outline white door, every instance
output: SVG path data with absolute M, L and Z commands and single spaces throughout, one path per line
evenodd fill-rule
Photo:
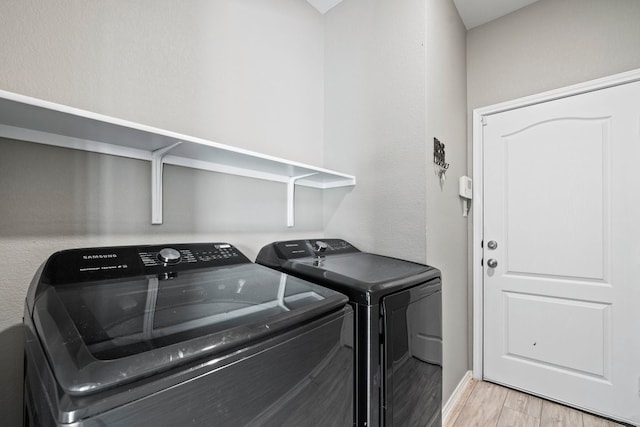
M 484 378 L 614 418 L 640 424 L 640 83 L 635 82 L 487 116 L 484 129 Z

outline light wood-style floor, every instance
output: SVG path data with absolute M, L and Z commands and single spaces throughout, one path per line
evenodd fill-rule
M 461 397 L 451 410 L 450 414 L 444 427 L 545 427 L 551 426 L 576 427 L 617 427 L 622 425 L 611 421 L 533 396 L 483 381 L 471 380 L 470 385 L 462 392 Z

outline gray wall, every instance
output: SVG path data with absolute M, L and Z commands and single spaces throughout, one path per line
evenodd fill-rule
M 4 0 L 0 6 L 0 89 L 11 91 L 302 162 L 323 166 L 324 45 L 322 16 L 302 0 L 229 0 L 180 2 L 171 0 L 143 0 L 135 2 Z M 22 309 L 27 286 L 39 264 L 53 252 L 64 248 L 101 245 L 223 240 L 234 242 L 251 258 L 262 245 L 277 239 L 323 234 L 322 191 L 302 188 L 298 190 L 296 228 L 286 229 L 285 185 L 169 166 L 165 167 L 164 225 L 150 226 L 150 165 L 146 162 L 0 139 L 0 256 L 3 260 L 0 278 L 0 405 L 1 425 L 20 425 L 22 400 Z
M 345 236 L 362 249 L 421 262 L 425 262 L 425 83 L 424 18 L 425 2 L 418 0 L 347 0 L 325 14 L 325 165 L 340 170 L 348 167 L 356 176 L 358 184 L 352 191 L 335 192 L 325 197 L 326 206 L 330 211 L 326 216 L 326 235 Z
M 452 2 L 448 0 L 428 0 L 426 14 L 426 78 L 427 86 L 426 131 L 427 160 L 426 175 L 426 228 L 427 262 L 441 269 L 443 277 L 443 328 L 444 348 L 443 397 L 447 400 L 469 367 L 467 269 L 467 218 L 463 217 L 462 204 L 458 192 L 458 178 L 466 174 L 466 47 L 465 43 L 466 31 Z M 445 144 L 446 161 L 450 164 L 444 184 L 441 186 L 432 161 L 434 136 Z
M 467 96 L 469 118 L 473 109 L 622 72 L 640 68 L 640 2 L 635 0 L 541 0 L 529 6 L 504 17 L 468 31 L 467 36 Z M 469 168 L 471 168 L 472 143 L 469 135 Z
M 34 0 L 3 0 L 0 4 L 0 60 L 3 65 L 0 71 L 0 88 L 112 116 L 307 163 L 322 164 L 323 118 L 323 17 L 306 2 L 299 0 L 273 0 L 261 1 L 241 0 L 191 1 L 188 6 L 177 0 L 142 0 L 117 4 L 95 0 L 76 2 L 57 0 L 45 2 Z
M 527 7 L 494 21 L 470 30 L 467 35 L 468 95 L 469 109 L 485 106 L 633 69 L 640 68 L 640 2 L 632 0 L 541 0 Z

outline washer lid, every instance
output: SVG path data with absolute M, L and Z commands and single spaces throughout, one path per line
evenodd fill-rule
M 344 295 L 252 263 L 181 272 L 175 277 L 161 280 L 155 274 L 46 287 L 34 303 L 33 321 L 59 385 L 69 394 L 80 395 L 111 387 L 170 368 L 199 357 L 210 357 L 279 333 L 344 306 L 348 300 Z
M 383 296 L 397 291 L 435 278 L 440 276 L 440 271 L 430 266 L 399 259 L 363 252 L 291 259 L 283 263 L 284 270 L 319 284 L 328 286 L 348 295 L 352 301 L 364 304 L 377 304 Z

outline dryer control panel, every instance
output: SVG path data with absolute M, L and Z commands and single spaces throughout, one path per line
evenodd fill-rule
M 359 252 L 359 250 L 348 242 L 341 239 L 309 239 L 307 240 L 300 240 L 284 241 L 275 243 L 279 257 L 283 259 L 293 259 L 305 257 L 332 255 Z

